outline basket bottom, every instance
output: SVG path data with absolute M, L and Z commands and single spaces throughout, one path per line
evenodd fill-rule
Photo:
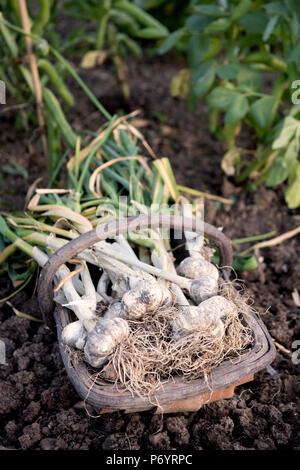
M 236 387 L 245 383 L 252 381 L 254 378 L 254 374 L 252 374 L 235 383 L 228 387 L 210 392 L 198 395 L 187 399 L 175 401 L 165 405 L 161 407 L 155 407 L 151 406 L 147 407 L 142 410 L 139 410 L 139 412 L 153 410 L 154 413 L 167 413 L 190 412 L 199 410 L 204 404 L 207 404 L 215 401 L 232 397 L 234 393 Z M 101 408 L 100 414 L 115 412 L 117 409 Z M 134 409 L 126 409 L 123 413 L 134 413 L 138 411 Z

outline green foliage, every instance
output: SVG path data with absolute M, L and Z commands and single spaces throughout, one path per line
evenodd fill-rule
M 296 0 L 273 1 L 229 0 L 209 1 L 191 0 L 188 6 L 189 15 L 182 26 L 170 34 L 158 47 L 158 53 L 163 54 L 176 47 L 186 55 L 190 70 L 186 70 L 171 82 L 172 95 L 183 98 L 187 97 L 189 109 L 193 109 L 200 98 L 205 100 L 209 107 L 210 130 L 220 138 L 225 139 L 228 149 L 222 161 L 222 168 L 229 175 L 234 175 L 239 182 L 253 180 L 255 185 L 265 182 L 267 186 L 276 186 L 284 182 L 288 185 L 286 192 L 286 201 L 291 209 L 300 206 L 300 187 L 299 138 L 300 110 L 296 105 L 292 107 L 292 96 L 298 100 L 297 88 L 300 84 L 297 80 L 300 76 L 300 3 Z M 239 144 L 238 135 L 245 125 L 256 133 L 257 143 L 255 151 L 244 148 Z M 267 85 L 265 72 L 269 72 Z
M 76 137 L 67 122 L 60 102 L 48 87 L 51 86 L 55 92 L 61 99 L 65 106 L 74 105 L 74 99 L 65 82 L 66 71 L 58 61 L 53 61 L 53 56 L 50 57 L 51 43 L 46 38 L 50 37 L 49 31 L 52 27 L 56 13 L 54 6 L 56 2 L 52 2 L 40 0 L 37 14 L 30 17 L 32 28 L 32 40 L 33 50 L 36 56 L 45 107 L 46 126 L 48 145 L 48 159 L 49 175 L 51 179 L 57 162 L 57 151 L 60 147 L 60 135 L 64 138 L 68 145 L 75 144 Z M 3 2 L 0 14 L 0 47 L 5 52 L 1 62 L 0 77 L 7 84 L 8 100 L 13 102 L 23 104 L 35 102 L 35 91 L 30 70 L 27 66 L 25 59 L 27 55 L 25 39 L 17 3 L 13 1 L 7 0 Z M 28 131 L 30 127 L 37 125 L 36 106 L 26 106 L 18 112 L 16 119 L 16 128 L 22 128 Z M 52 132 L 55 126 L 57 132 Z
M 119 82 L 125 98 L 129 98 L 130 91 L 127 81 L 127 70 L 124 58 L 127 51 L 139 58 L 142 54 L 142 50 L 140 44 L 140 40 L 155 40 L 166 38 L 169 32 L 167 28 L 145 10 L 144 5 L 139 5 L 135 2 L 124 0 L 105 0 L 101 2 L 97 0 L 90 0 L 83 2 L 80 0 L 70 0 L 64 3 L 64 9 L 70 16 L 84 22 L 87 26 L 82 28 L 76 39 L 76 44 L 73 40 L 69 43 L 73 49 L 75 45 L 88 45 L 88 57 L 92 59 L 89 66 L 84 58 L 82 64 L 87 67 L 92 66 L 99 60 L 99 52 L 104 51 L 108 54 L 114 64 Z M 90 23 L 96 19 L 97 25 L 94 31 L 90 32 Z

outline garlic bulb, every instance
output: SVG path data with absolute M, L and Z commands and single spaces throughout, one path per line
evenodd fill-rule
M 203 258 L 201 256 L 197 257 L 187 257 L 181 262 L 177 268 L 177 273 L 182 276 L 191 279 L 199 278 L 201 276 L 211 276 L 217 281 L 219 277 L 219 272 L 217 268 L 211 263 L 207 261 Z
M 129 283 L 130 289 L 132 289 L 139 286 L 140 284 L 143 285 L 144 281 L 146 281 L 155 282 L 155 278 L 150 274 L 144 271 L 139 269 L 135 269 L 134 272 L 134 276 L 131 276 L 129 279 Z
M 101 318 L 96 324 L 93 330 L 88 334 L 84 351 L 86 361 L 94 367 L 99 368 L 106 363 L 108 355 L 112 353 L 115 347 L 122 341 L 128 337 L 129 333 L 129 327 L 127 322 L 122 318 Z
M 121 302 L 116 302 L 112 304 L 108 307 L 108 308 L 104 314 L 103 318 L 107 319 L 107 318 L 111 319 L 114 318 L 121 317 L 122 311 L 122 306 Z
M 206 275 L 204 275 L 192 281 L 190 286 L 189 293 L 192 299 L 198 304 L 207 299 L 213 296 L 216 296 L 218 292 L 218 281 L 213 277 Z
M 216 315 L 220 318 L 223 318 L 232 313 L 237 311 L 236 305 L 231 301 L 220 295 L 216 295 L 204 301 L 198 306 L 201 311 L 205 314 L 209 316 L 210 315 Z
M 220 338 L 225 334 L 225 329 L 222 320 L 226 315 L 232 313 L 236 308 L 235 304 L 221 296 L 214 296 L 204 301 L 198 306 L 183 307 L 179 313 L 175 317 L 173 321 L 173 330 L 176 340 L 183 336 L 198 331 L 206 331 L 211 334 Z
M 147 312 L 154 312 L 158 307 L 171 305 L 173 296 L 169 290 L 158 282 L 152 281 L 153 282 L 143 281 L 138 284 L 138 286 L 125 293 L 122 299 L 122 317 L 135 320 L 140 318 Z
M 75 321 L 65 326 L 62 332 L 62 339 L 63 343 L 69 346 L 74 347 L 81 350 L 83 349 L 86 341 L 87 333 L 85 329 L 80 321 Z

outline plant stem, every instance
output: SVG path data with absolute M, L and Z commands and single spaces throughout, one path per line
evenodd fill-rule
M 262 240 L 270 238 L 276 234 L 276 231 L 272 231 L 265 234 L 252 236 L 238 239 L 231 240 L 231 244 L 239 244 L 248 243 L 250 242 Z
M 129 265 L 134 266 L 143 270 L 158 277 L 161 277 L 180 286 L 180 287 L 188 289 L 190 285 L 190 280 L 186 279 L 185 277 L 179 276 L 161 269 L 152 266 L 135 259 L 122 253 L 118 252 L 114 249 L 109 247 L 108 244 L 100 246 L 101 241 L 97 246 L 96 250 L 101 258 L 101 252 L 105 255 L 120 261 Z
M 29 18 L 27 9 L 26 0 L 18 0 L 18 2 L 21 18 L 23 28 L 26 33 L 25 40 L 26 44 L 26 48 L 32 76 L 36 98 L 37 110 L 37 114 L 39 125 L 41 129 L 41 133 L 43 149 L 46 159 L 48 159 L 48 150 L 47 139 L 45 131 L 45 120 L 43 108 L 42 90 L 39 75 L 36 58 L 35 54 L 33 53 L 32 42 Z
M 78 74 L 75 70 L 69 63 L 57 50 L 52 47 L 50 47 L 51 52 L 52 52 L 59 61 L 63 63 L 65 67 L 77 82 L 91 100 L 96 107 L 103 114 L 106 119 L 111 120 L 112 116 L 111 115 L 104 107 L 99 101 L 96 97 L 89 89 L 85 84 Z
M 205 198 L 218 201 L 225 204 L 233 204 L 234 202 L 233 200 L 224 198 L 216 195 L 213 195 L 184 186 L 180 185 L 177 185 L 177 189 L 181 192 L 197 196 L 201 196 Z

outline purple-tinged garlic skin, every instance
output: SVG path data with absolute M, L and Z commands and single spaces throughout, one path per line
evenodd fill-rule
M 177 268 L 177 274 L 185 277 L 190 279 L 194 279 L 198 278 L 202 276 L 209 276 L 218 281 L 219 276 L 219 272 L 216 266 L 206 260 L 200 256 L 196 256 L 194 257 L 188 257 L 183 260 Z
M 213 296 L 216 296 L 218 292 L 218 281 L 213 277 L 206 275 L 204 275 L 192 280 L 189 291 L 190 296 L 195 303 L 199 304 L 205 300 Z
M 117 345 L 128 337 L 129 333 L 129 326 L 126 320 L 122 318 L 115 318 L 109 319 L 101 318 L 96 324 L 93 330 L 88 334 L 85 347 L 84 348 L 85 359 L 92 367 L 99 368 L 105 364 L 109 355 L 111 354 Z
M 85 329 L 80 321 L 77 321 L 67 324 L 62 331 L 62 342 L 67 345 L 78 349 L 83 350 L 86 341 L 87 333 Z
M 173 297 L 170 291 L 159 283 L 155 281 L 153 282 L 143 281 L 135 288 L 125 293 L 122 299 L 122 317 L 127 319 L 136 320 L 141 318 L 147 312 L 151 313 L 161 306 L 167 306 L 172 304 Z

